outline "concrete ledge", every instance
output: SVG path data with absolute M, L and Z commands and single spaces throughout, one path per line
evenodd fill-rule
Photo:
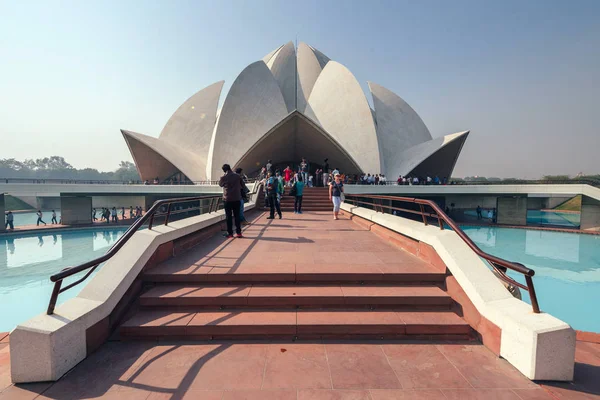
M 10 334 L 11 378 L 13 383 L 20 383 L 46 381 L 55 381 L 84 359 L 106 339 L 108 330 L 111 326 L 111 314 L 132 288 L 141 271 L 171 256 L 177 251 L 183 251 L 204 236 L 193 234 L 214 226 L 224 220 L 224 210 L 213 213 L 174 221 L 167 226 L 161 225 L 135 233 L 114 257 L 109 260 L 81 291 L 78 296 L 56 307 L 54 315 L 41 314 L 17 326 Z M 249 210 L 254 208 L 255 202 L 247 203 L 244 209 Z M 179 238 L 184 239 L 177 244 Z
M 375 232 L 380 225 L 402 235 L 404 242 L 418 254 L 423 243 L 432 247 L 451 273 L 456 282 L 481 317 L 477 324 L 482 331 L 491 330 L 489 337 L 493 339 L 495 326 L 500 329 L 499 355 L 506 359 L 530 379 L 568 381 L 573 380 L 576 335 L 574 330 L 566 323 L 546 313 L 535 314 L 529 304 L 516 299 L 509 293 L 484 262 L 451 230 L 441 230 L 436 226 L 426 226 L 422 223 L 382 213 L 344 203 L 341 210 L 365 220 L 361 225 L 366 225 Z M 484 338 L 484 343 L 493 350 L 499 346 L 491 342 L 486 343 Z

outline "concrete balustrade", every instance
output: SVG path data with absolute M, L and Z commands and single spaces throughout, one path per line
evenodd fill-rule
M 366 227 L 373 230 L 373 226 L 381 226 L 400 234 L 395 243 L 405 247 L 404 241 L 431 246 L 443 262 L 460 288 L 459 292 L 464 293 L 479 315 L 485 319 L 482 325 L 472 327 L 484 336 L 483 342 L 492 350 L 508 361 L 530 379 L 568 381 L 573 380 L 576 335 L 574 330 L 566 323 L 546 313 L 534 314 L 530 305 L 513 297 L 495 276 L 482 259 L 475 254 L 460 237 L 450 230 L 441 230 L 436 226 L 426 226 L 422 223 L 344 203 L 341 208 L 352 217 L 357 216 L 366 221 Z M 481 330 L 496 331 L 495 327 L 499 328 L 499 351 L 485 342 L 489 333 Z M 543 311 L 543 300 L 540 305 Z M 455 299 L 460 303 L 462 299 Z
M 172 255 L 175 241 L 180 241 L 180 247 L 190 246 L 188 238 L 194 234 L 202 236 L 207 229 L 220 230 L 219 225 L 224 218 L 223 210 L 213 213 L 192 217 L 170 223 L 166 226 L 158 225 L 151 230 L 138 231 L 100 270 L 85 286 L 77 296 L 56 307 L 53 315 L 41 314 L 17 326 L 10 334 L 11 378 L 13 383 L 55 381 L 80 362 L 105 341 L 119 316 L 115 315 L 128 305 L 127 301 L 141 289 L 137 280 L 139 274 L 146 267 Z M 245 204 L 245 211 L 255 208 L 255 202 Z

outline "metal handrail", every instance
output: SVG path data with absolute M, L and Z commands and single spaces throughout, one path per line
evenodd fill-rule
M 395 196 L 377 195 L 360 195 L 346 194 L 345 202 L 350 202 L 354 205 L 361 204 L 372 206 L 377 211 L 386 208 L 397 211 L 421 215 L 425 225 L 429 225 L 427 218 L 436 218 L 440 229 L 444 231 L 444 222 L 480 257 L 487 261 L 493 269 L 497 272 L 500 279 L 512 285 L 528 291 L 531 301 L 534 313 L 540 313 L 539 306 L 532 278 L 535 274 L 534 270 L 526 267 L 522 264 L 508 261 L 482 251 L 464 232 L 434 201 L 422 199 Z M 411 203 L 419 205 L 420 211 L 391 206 L 383 204 L 382 200 L 391 200 L 400 202 Z M 521 273 L 525 276 L 526 285 L 521 284 L 510 277 L 506 274 L 508 269 Z M 425 212 L 424 206 L 430 206 L 436 213 Z M 372 199 L 372 202 L 361 201 L 359 198 Z
M 219 208 L 220 203 L 222 199 L 222 195 L 214 196 L 204 196 L 157 200 L 147 212 L 139 219 L 134 222 L 127 230 L 111 247 L 104 255 L 75 267 L 69 267 L 62 270 L 58 273 L 51 276 L 50 280 L 55 283 L 51 296 L 47 312 L 48 315 L 52 315 L 54 311 L 59 294 L 77 285 L 87 279 L 99 265 L 114 256 L 118 251 L 133 235 L 140 228 L 148 221 L 150 230 L 152 229 L 154 218 L 157 217 L 166 216 L 164 226 L 168 225 L 170 216 L 174 214 L 171 210 L 172 203 L 180 203 L 211 199 L 209 207 L 208 213 L 216 212 Z M 89 270 L 83 277 L 61 289 L 63 279 L 90 268 Z M 257 194 L 261 184 L 255 183 L 253 190 L 247 194 L 249 197 Z M 163 213 L 157 213 L 163 205 L 167 205 L 167 212 Z M 181 210 L 184 212 L 194 210 L 195 208 Z M 202 209 L 202 205 L 198 208 Z
M 87 279 L 100 264 L 113 257 L 132 236 L 136 232 L 149 220 L 149 229 L 152 229 L 152 223 L 157 212 L 162 206 L 166 204 L 170 207 L 171 204 L 204 200 L 211 199 L 211 203 L 209 209 L 209 213 L 218 211 L 219 201 L 214 199 L 221 199 L 221 196 L 200 196 L 198 197 L 191 197 L 159 200 L 155 202 L 149 210 L 139 219 L 135 221 L 104 255 L 75 267 L 69 267 L 62 270 L 58 273 L 51 276 L 50 280 L 55 283 L 52 293 L 47 311 L 47 315 L 52 315 L 54 311 L 59 294 L 77 285 Z M 83 277 L 63 288 L 61 286 L 64 279 L 87 269 L 91 269 Z M 166 215 L 166 217 L 164 225 L 168 225 L 170 213 L 165 213 L 158 216 Z
M 380 182 L 377 184 L 366 184 L 352 180 L 349 184 L 354 184 L 368 186 L 416 186 L 420 187 L 424 186 L 428 187 L 447 186 L 462 186 L 483 185 L 488 186 L 519 185 L 551 185 L 566 184 L 570 185 L 579 184 L 586 184 L 591 186 L 600 187 L 600 180 L 587 178 L 583 178 L 581 179 L 555 180 L 529 180 L 521 179 L 497 181 L 462 181 L 450 180 L 445 184 L 428 183 L 421 181 L 417 184 L 407 183 L 398 184 L 397 180 L 388 180 L 385 182 Z

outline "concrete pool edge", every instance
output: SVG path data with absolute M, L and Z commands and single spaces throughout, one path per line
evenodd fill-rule
M 548 226 L 544 227 L 543 226 L 527 225 L 521 226 L 515 225 L 493 224 L 480 224 L 468 222 L 462 222 L 458 223 L 461 227 L 480 227 L 497 228 L 516 229 L 535 230 L 539 231 L 558 232 L 565 233 L 582 234 L 587 235 L 596 236 L 600 235 L 600 231 L 580 230 L 581 229 L 563 228 L 554 226 L 552 227 Z
M 478 256 L 451 230 L 441 230 L 436 226 L 426 226 L 418 222 L 344 203 L 341 208 L 348 214 L 364 219 L 372 225 L 378 225 L 415 241 L 425 243 L 433 248 L 475 307 L 479 314 L 501 330 L 500 339 L 500 355 L 530 379 L 568 381 L 573 380 L 576 335 L 574 330 L 566 323 L 546 313 L 534 314 L 530 305 L 514 298 Z

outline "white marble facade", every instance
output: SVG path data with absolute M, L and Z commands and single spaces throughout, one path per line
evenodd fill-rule
M 193 181 L 216 179 L 220 176 L 223 162 L 236 167 L 257 143 L 265 138 L 266 134 L 292 113 L 300 113 L 311 120 L 352 159 L 358 170 L 346 172 L 383 173 L 392 181 L 401 175 L 424 172 L 449 178 L 469 131 L 436 138 L 432 137 L 424 122 L 410 105 L 396 94 L 380 85 L 369 82 L 374 109 L 370 105 L 359 83 L 349 69 L 305 43 L 300 43 L 296 49 L 292 42 L 288 42 L 245 68 L 233 83 L 219 112 L 218 107 L 223 81 L 212 84 L 191 97 L 178 108 L 166 124 L 159 138 L 144 135 L 122 130 L 142 179 L 165 179 L 179 171 Z M 278 160 L 275 153 L 272 160 L 282 162 L 291 160 Z M 311 151 L 305 156 L 311 159 Z

